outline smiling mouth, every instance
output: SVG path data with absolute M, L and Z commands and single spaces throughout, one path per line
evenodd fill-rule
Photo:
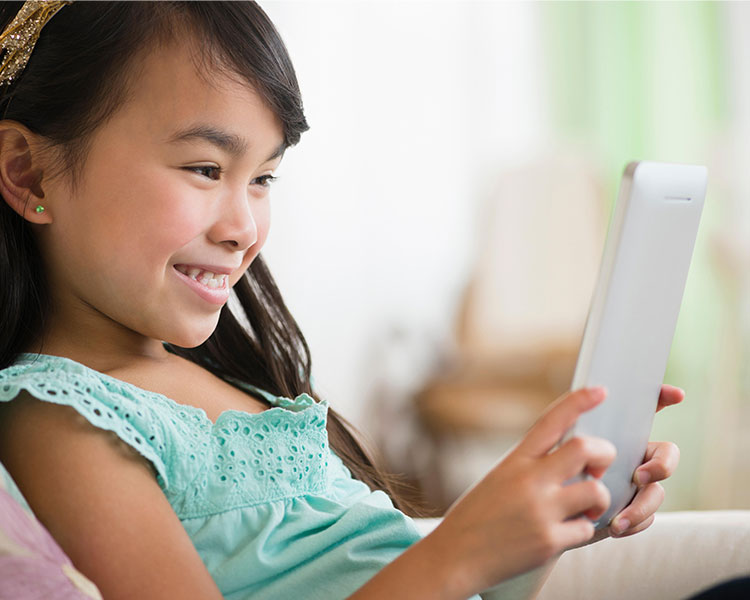
M 227 287 L 228 275 L 224 274 L 219 274 L 186 265 L 174 265 L 174 268 L 196 282 L 210 289 L 223 289 Z

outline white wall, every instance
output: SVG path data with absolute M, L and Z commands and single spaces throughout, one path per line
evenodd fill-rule
M 329 400 L 357 425 L 367 431 L 364 407 L 380 365 L 372 365 L 373 350 L 395 326 L 411 335 L 440 339 L 449 335 L 455 306 L 469 276 L 475 247 L 474 228 L 479 206 L 501 169 L 523 162 L 546 148 L 548 126 L 540 60 L 538 5 L 532 3 L 354 2 L 265 2 L 263 6 L 283 36 L 295 65 L 311 130 L 286 155 L 271 199 L 274 213 L 270 239 L 264 253 L 288 303 L 311 345 L 317 387 Z

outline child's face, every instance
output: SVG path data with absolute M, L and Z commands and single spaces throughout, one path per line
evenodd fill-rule
M 174 45 L 149 55 L 131 89 L 131 98 L 94 135 L 79 186 L 72 192 L 68 184 L 52 180 L 43 190 L 53 223 L 40 229 L 40 239 L 50 274 L 55 305 L 67 319 L 116 331 L 190 347 L 200 344 L 214 331 L 221 306 L 227 301 L 230 290 L 260 251 L 269 230 L 269 188 L 263 185 L 279 164 L 283 133 L 280 121 L 248 85 L 217 74 L 210 85 L 197 74 L 187 48 Z M 223 148 L 215 142 L 223 135 L 234 136 L 243 148 Z M 215 273 L 215 282 L 200 283 L 207 271 Z M 196 282 L 189 277 L 190 270 L 201 269 Z M 174 137 L 189 130 L 194 133 L 175 142 Z

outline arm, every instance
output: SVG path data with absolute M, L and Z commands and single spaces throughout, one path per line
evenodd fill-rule
M 72 408 L 39 401 L 26 394 L 0 407 L 0 458 L 18 485 L 38 519 L 42 522 L 79 570 L 93 581 L 107 600 L 137 598 L 145 600 L 156 599 L 219 600 L 221 595 L 188 536 L 157 483 L 150 463 L 112 433 L 95 428 Z
M 555 450 L 551 450 L 580 414 L 594 407 L 599 401 L 586 389 L 563 396 L 553 404 L 519 444 L 480 483 L 453 506 L 442 523 L 431 533 L 382 570 L 353 596 L 350 600 L 388 599 L 463 599 L 481 590 L 483 598 L 535 598 L 564 550 L 594 542 L 610 535 L 607 528 L 594 533 L 592 524 L 580 514 L 594 519 L 604 512 L 609 503 L 609 495 L 594 480 L 563 486 L 564 481 L 583 470 L 599 479 L 614 457 L 612 445 L 593 438 L 574 438 Z M 661 501 L 660 487 L 656 482 L 671 475 L 679 458 L 677 448 L 671 443 L 651 443 L 638 473 L 648 472 L 650 483 L 641 485 L 635 499 L 617 518 L 627 517 L 632 523 L 622 536 L 648 528 Z M 681 401 L 685 394 L 678 388 L 663 386 L 657 410 Z
M 352 596 L 351 600 L 440 598 L 454 600 L 464 599 L 544 564 L 566 549 L 589 540 L 594 534 L 593 525 L 586 517 L 595 518 L 607 509 L 610 495 L 599 479 L 614 458 L 615 448 L 604 439 L 575 437 L 556 448 L 558 441 L 582 413 L 592 409 L 604 399 L 604 391 L 593 389 L 570 392 L 553 403 L 517 446 L 489 472 L 487 476 L 453 505 L 437 528 L 373 577 L 368 583 Z M 590 473 L 595 479 L 562 485 L 581 470 Z M 517 591 L 521 597 L 528 597 L 536 591 Z

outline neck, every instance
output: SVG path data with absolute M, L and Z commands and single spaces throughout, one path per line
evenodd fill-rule
M 101 372 L 105 372 L 124 367 L 137 362 L 148 361 L 148 362 L 168 360 L 171 355 L 164 347 L 161 340 L 151 338 L 129 329 L 92 308 L 85 310 L 68 311 L 60 309 L 52 311 L 47 320 L 43 337 L 26 350 L 26 352 L 48 354 L 67 357 Z

